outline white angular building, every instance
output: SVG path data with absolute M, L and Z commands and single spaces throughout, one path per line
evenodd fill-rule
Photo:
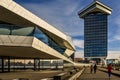
M 71 37 L 68 36 L 54 27 L 38 17 L 27 10 L 12 0 L 0 0 L 0 50 L 1 68 L 3 73 L 5 67 L 2 65 L 5 65 L 4 62 L 6 59 L 8 62 L 8 70 L 9 72 L 10 64 L 10 59 L 13 58 L 18 58 L 37 59 L 63 59 L 63 60 L 68 62 L 73 63 L 72 59 L 75 51 L 75 48 L 72 42 Z

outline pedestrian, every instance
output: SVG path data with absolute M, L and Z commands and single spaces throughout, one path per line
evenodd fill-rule
M 93 68 L 94 68 L 94 73 L 96 73 L 97 67 L 96 63 Z
M 111 64 L 109 64 L 107 68 L 108 70 L 108 74 L 109 80 L 110 80 L 112 68 Z
M 90 68 L 90 73 L 92 74 L 93 69 L 93 65 L 91 65 Z

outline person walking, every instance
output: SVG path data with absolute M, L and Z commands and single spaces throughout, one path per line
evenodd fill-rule
M 95 64 L 93 68 L 94 68 L 94 74 L 95 74 L 97 69 L 97 65 Z
M 90 68 L 90 72 L 92 75 L 93 69 L 93 65 L 91 65 Z
M 109 80 L 110 80 L 112 68 L 111 64 L 109 64 L 107 68 L 108 70 L 108 74 Z

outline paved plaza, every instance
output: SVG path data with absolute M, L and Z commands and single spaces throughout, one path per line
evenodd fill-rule
M 53 76 L 58 74 L 62 72 L 63 71 L 56 71 L 52 70 L 54 71 L 48 70 L 46 71 L 24 71 L 22 72 L 23 71 L 19 72 L 3 73 L 0 73 L 0 79 L 5 80 L 17 80 L 17 78 L 28 78 L 30 80 L 41 80 L 41 79 L 53 77 Z
M 96 74 L 92 73 L 91 75 L 90 70 L 89 68 L 86 68 L 82 75 L 77 79 L 80 80 L 109 80 L 108 77 L 107 73 L 97 70 Z M 114 75 L 112 75 L 110 80 L 120 80 L 120 77 L 118 77 Z

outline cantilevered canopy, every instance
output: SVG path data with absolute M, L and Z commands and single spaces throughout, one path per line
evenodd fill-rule
M 13 1 L 11 0 L 6 0 L 8 1 L 4 0 L 0 0 L 0 20 L 6 22 L 17 25 L 20 25 L 24 27 L 25 26 L 35 26 L 39 27 L 42 31 L 52 38 L 55 42 L 62 46 L 67 48 L 71 50 L 75 50 L 75 48 L 72 42 L 71 43 L 71 38 L 69 37 L 65 34 L 58 30 L 54 27 L 49 24 L 38 17 L 31 13 L 27 10 L 22 7 Z
M 104 14 L 110 15 L 112 11 L 113 10 L 109 7 L 103 4 L 98 1 L 95 1 L 93 2 L 89 5 L 80 11 L 79 10 L 78 14 L 80 18 L 84 18 L 87 14 L 94 12 L 100 12 Z
M 7 56 L 21 58 L 33 58 L 48 59 L 62 59 L 69 62 L 73 62 L 72 61 L 68 59 L 68 58 L 61 54 L 57 51 L 47 45 L 36 38 L 34 37 L 27 36 L 23 36 L 7 35 L 0 35 L 0 56 Z

